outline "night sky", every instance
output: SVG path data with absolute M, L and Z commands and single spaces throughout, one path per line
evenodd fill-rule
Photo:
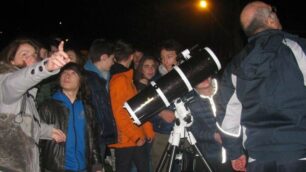
M 71 1 L 59 0 L 10 0 L 2 3 L 0 13 L 1 17 L 0 30 L 1 48 L 5 45 L 12 39 L 18 36 L 29 36 L 46 39 L 54 35 L 69 39 L 81 48 L 88 48 L 93 39 L 98 38 L 104 38 L 112 40 L 123 39 L 133 44 L 137 47 L 148 49 L 153 49 L 160 41 L 170 38 L 174 38 L 187 48 L 195 44 L 199 44 L 211 47 L 221 55 L 223 59 L 227 59 L 239 50 L 244 43 L 245 38 L 240 28 L 238 19 L 241 8 L 249 0 L 208 0 L 210 7 L 208 11 L 200 10 L 196 7 L 198 0 L 127 0 L 123 1 L 117 0 L 75 0 Z M 285 30 L 302 36 L 306 36 L 306 18 L 303 9 L 302 1 L 297 1 L 281 0 L 271 0 L 265 1 L 277 7 L 278 11 L 278 15 Z

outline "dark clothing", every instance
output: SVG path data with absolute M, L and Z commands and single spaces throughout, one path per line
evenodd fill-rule
M 259 161 L 268 161 L 295 160 L 306 157 L 306 93 L 304 69 L 306 67 L 304 62 L 305 58 L 306 40 L 279 30 L 267 30 L 250 37 L 247 45 L 233 60 L 225 70 L 220 88 L 221 94 L 221 103 L 219 115 L 224 116 L 222 124 L 222 128 L 226 135 L 237 137 L 241 131 L 244 131 L 244 145 L 250 158 Z M 224 143 L 230 153 L 232 160 L 240 156 L 242 145 L 232 141 L 228 141 L 224 136 Z M 243 130 L 240 128 L 241 123 Z
M 121 64 L 117 63 L 116 63 L 113 65 L 112 66 L 110 70 L 110 75 L 112 76 L 119 73 L 125 72 L 129 70 L 131 70 L 127 68 Z
M 118 148 L 115 149 L 115 153 L 116 159 L 115 164 L 116 162 L 116 171 L 125 172 L 130 172 L 132 167 L 132 161 L 133 163 L 137 167 L 137 171 L 140 172 L 149 172 L 149 159 L 147 149 L 146 147 L 149 145 L 145 144 L 143 146 L 139 147 Z
M 94 109 L 94 111 L 97 121 L 99 132 L 99 137 L 98 141 L 99 141 L 100 152 L 102 160 L 104 166 L 104 160 L 106 156 L 106 151 L 108 150 L 107 145 L 117 143 L 117 129 L 115 121 L 111 107 L 109 92 L 109 83 L 110 75 L 108 71 L 104 71 L 105 76 L 95 65 L 91 60 L 88 60 L 84 66 L 85 70 L 86 82 L 91 94 L 89 99 Z
M 44 121 L 48 124 L 53 124 L 55 128 L 59 128 L 65 133 L 67 134 L 69 114 L 69 109 L 65 107 L 64 103 L 58 100 L 50 99 L 52 100 L 47 100 L 40 106 L 39 110 L 41 118 Z M 65 163 L 65 143 L 60 143 L 58 144 L 53 141 L 40 141 L 41 155 L 41 163 L 42 169 L 46 169 L 50 171 L 65 171 L 64 167 Z M 86 147 L 87 169 L 91 171 L 92 165 L 97 165 L 101 160 L 99 156 L 97 142 L 96 140 L 97 136 L 95 124 L 93 121 L 93 115 L 89 107 L 85 105 L 86 129 Z
M 249 164 L 248 164 L 247 168 L 247 172 L 305 172 L 306 168 L 306 161 L 304 160 L 295 160 L 293 161 L 279 161 L 281 162 L 276 161 L 260 162 L 256 162 L 256 161 Z
M 213 101 L 213 97 L 207 97 L 203 98 L 195 91 L 191 91 L 184 97 L 190 101 L 185 102 L 188 108 L 189 108 L 194 120 L 191 126 L 190 125 L 190 130 L 194 136 L 197 142 L 196 144 L 203 156 L 207 161 L 214 172 L 232 172 L 231 164 L 229 160 L 224 164 L 222 164 L 222 159 L 227 157 L 221 157 L 226 155 L 222 155 L 222 145 L 214 140 L 214 133 L 218 132 L 216 124 L 216 119 L 213 112 L 212 106 L 215 104 L 209 101 Z M 194 172 L 201 172 L 208 171 L 207 166 L 202 162 L 200 158 L 195 158 L 195 164 Z
M 117 130 L 116 125 L 112 111 L 110 102 L 110 98 L 108 90 L 106 90 L 106 80 L 100 77 L 95 73 L 90 71 L 85 71 L 86 77 L 86 82 L 89 88 L 90 88 L 91 96 L 89 100 L 90 100 L 94 108 L 95 115 L 98 121 L 100 131 L 99 138 L 99 143 L 108 144 L 112 144 L 117 142 Z
M 151 81 L 155 81 L 159 79 L 161 76 L 158 72 L 155 74 L 156 75 L 152 77 L 150 81 L 149 80 L 147 85 L 140 82 L 139 82 L 141 78 L 136 78 L 138 77 L 134 76 L 134 83 L 137 89 L 138 91 L 139 89 L 139 91 L 143 89 L 149 85 L 151 85 Z M 134 73 L 136 72 L 138 71 L 134 71 Z
M 50 99 L 52 95 L 56 90 L 58 86 L 58 80 L 57 82 L 58 75 L 54 75 L 41 81 L 37 86 L 38 89 L 37 94 L 35 99 L 37 106 L 40 106 L 45 100 Z
M 223 164 L 219 162 L 210 160 L 209 158 L 205 159 L 208 161 L 209 165 L 209 166 L 213 172 L 234 172 L 234 170 L 232 168 L 231 161 L 227 161 L 227 162 Z M 194 168 L 194 172 L 209 172 L 208 168 L 204 163 L 199 157 L 196 157 L 194 162 L 192 163 L 195 163 Z
M 147 87 L 147 85 L 142 83 L 138 81 L 134 81 L 134 85 L 135 83 L 136 88 L 138 91 L 139 92 L 146 87 Z
M 204 154 L 208 159 L 212 159 L 221 163 L 222 158 L 221 155 L 221 150 L 222 146 L 214 140 L 214 133 L 217 132 L 216 121 L 209 101 L 210 100 L 201 98 L 199 94 L 194 91 L 191 92 L 187 94 L 192 97 L 192 100 L 186 103 L 191 112 L 192 115 L 194 119 L 193 123 L 190 128 L 190 130 L 193 134 L 195 137 L 197 141 L 197 145 L 203 155 Z

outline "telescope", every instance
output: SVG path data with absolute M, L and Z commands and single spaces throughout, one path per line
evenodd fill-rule
M 141 91 L 136 95 L 123 104 L 128 111 L 135 124 L 140 125 L 147 121 L 159 112 L 165 108 L 170 106 L 173 101 L 178 98 L 193 90 L 193 87 L 210 76 L 217 73 L 221 69 L 221 65 L 217 57 L 211 49 L 207 47 L 199 47 L 197 45 L 192 48 L 182 51 L 180 55 L 184 57 L 184 62 L 179 65 L 174 66 L 172 70 L 162 77 L 155 81 L 151 81 L 150 84 Z

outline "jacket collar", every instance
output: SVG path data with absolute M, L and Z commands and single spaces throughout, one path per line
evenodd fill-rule
M 129 70 L 129 69 L 122 65 L 123 64 L 115 63 L 111 68 L 111 76 L 116 74 L 119 73 L 125 72 Z
M 124 72 L 118 73 L 116 74 L 123 75 L 124 75 L 128 78 L 132 80 L 133 80 L 133 73 L 134 73 L 133 69 L 129 69 L 129 70 Z
M 103 77 L 101 73 L 98 68 L 94 65 L 90 59 L 88 60 L 87 61 L 84 66 L 85 69 L 92 72 L 96 73 L 100 78 L 104 78 Z
M 282 31 L 278 29 L 270 29 L 263 31 L 256 34 L 248 38 L 248 42 L 250 42 L 260 37 L 269 35 L 274 34 L 281 33 Z

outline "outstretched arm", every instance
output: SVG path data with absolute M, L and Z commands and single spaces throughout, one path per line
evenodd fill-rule
M 42 80 L 46 78 L 59 72 L 59 69 L 71 60 L 68 57 L 68 56 L 63 50 L 64 43 L 62 42 L 59 46 L 59 51 L 55 53 L 49 58 L 31 66 L 18 70 L 14 72 L 5 74 L 0 80 L 2 80 L 1 91 L 3 102 L 6 104 L 10 104 L 15 102 L 21 98 L 25 92 L 37 84 Z

